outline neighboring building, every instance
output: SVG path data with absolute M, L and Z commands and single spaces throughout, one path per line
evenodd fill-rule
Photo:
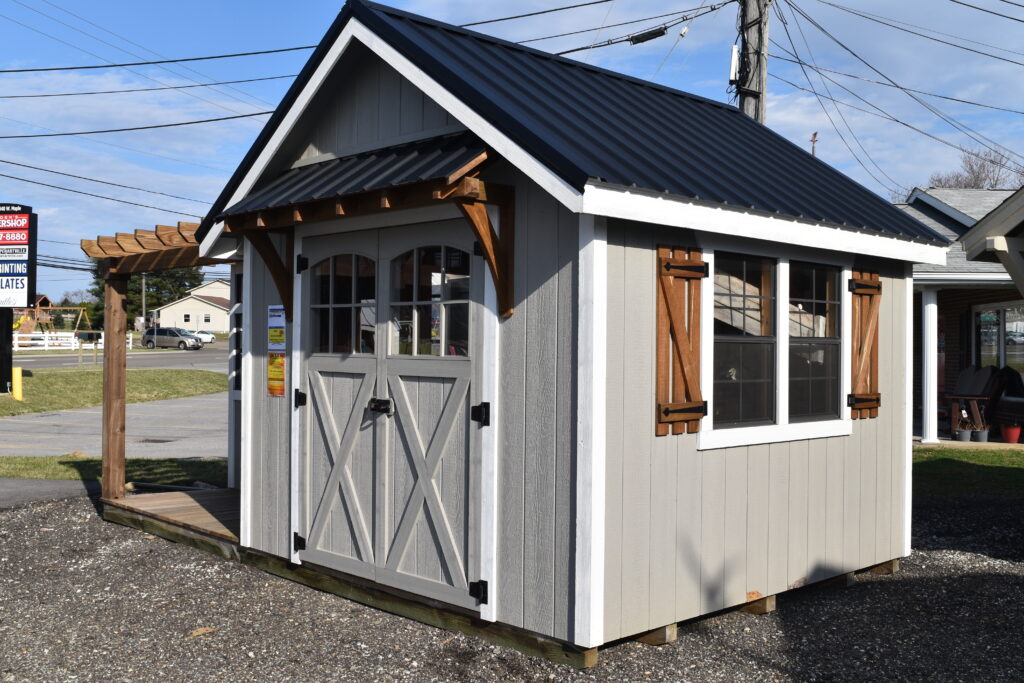
M 204 330 L 219 333 L 228 333 L 231 327 L 229 311 L 231 306 L 230 300 L 231 292 L 230 282 L 226 280 L 214 280 L 189 290 L 188 295 L 176 301 L 153 310 L 153 316 L 156 324 L 162 327 L 178 327 L 194 331 Z
M 914 367 L 916 407 L 920 412 L 920 433 L 924 442 L 936 442 L 939 434 L 948 431 L 950 406 L 939 398 L 952 390 L 961 371 L 969 365 L 1007 365 L 1024 372 L 1024 304 L 1007 271 L 1000 263 L 968 261 L 961 238 L 980 220 L 1013 194 L 1013 190 L 994 189 L 915 188 L 900 208 L 951 241 L 945 265 L 919 264 L 914 265 L 915 319 L 918 341 L 915 345 Z
M 548 638 L 574 652 L 675 624 L 910 554 L 912 263 L 945 263 L 947 241 L 934 231 L 731 106 L 378 5 L 349 0 L 197 231 L 202 258 L 245 259 L 233 269 L 241 368 L 232 372 L 231 471 L 240 473 L 240 545 L 264 566 L 357 583 L 350 595 L 393 610 L 414 600 L 431 606 L 404 611 L 443 625 L 438 609 L 456 613 L 458 622 L 515 646 Z

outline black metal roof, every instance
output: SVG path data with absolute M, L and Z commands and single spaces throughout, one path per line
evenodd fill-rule
M 330 45 L 350 18 L 356 18 L 539 161 L 579 191 L 592 180 L 817 221 L 916 241 L 946 243 L 946 239 L 850 178 L 730 106 L 718 102 L 362 0 L 349 0 L 276 114 L 289 107 Z M 218 201 L 227 199 L 244 172 L 240 169 Z M 273 118 L 255 146 L 262 149 L 272 130 Z M 243 168 L 254 162 L 258 150 L 247 155 Z M 208 217 L 199 231 L 203 236 L 212 221 Z M 219 215 L 223 204 L 215 205 L 210 217 Z
M 349 194 L 398 186 L 419 181 L 444 178 L 467 164 L 485 151 L 486 147 L 472 132 L 461 132 L 344 157 L 291 169 L 218 215 L 218 219 L 232 215 Z

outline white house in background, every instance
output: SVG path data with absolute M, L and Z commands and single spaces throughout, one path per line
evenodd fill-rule
M 229 331 L 230 283 L 226 280 L 215 280 L 191 289 L 186 296 L 153 311 L 156 324 L 162 327 L 179 327 L 194 331 L 202 330 L 225 333 Z

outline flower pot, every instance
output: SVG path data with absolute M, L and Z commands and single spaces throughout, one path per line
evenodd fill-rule
M 985 429 L 986 430 L 973 430 L 971 434 L 973 441 L 982 442 L 988 442 L 989 430 Z
M 1018 443 L 1021 433 L 1021 425 L 1003 425 L 1001 428 L 1002 440 L 1007 443 Z
M 955 441 L 965 442 L 970 441 L 972 433 L 971 430 L 962 430 L 958 429 L 955 433 Z

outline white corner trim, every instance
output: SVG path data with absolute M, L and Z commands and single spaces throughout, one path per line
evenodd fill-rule
M 946 246 L 925 244 L 844 229 L 825 224 L 718 205 L 704 205 L 685 198 L 591 182 L 585 188 L 582 211 L 597 215 L 767 241 L 835 251 L 865 254 L 902 261 L 946 265 Z
M 607 245 L 604 219 L 585 214 L 579 217 L 579 276 L 576 288 L 578 307 L 577 371 L 577 515 L 575 541 L 576 559 L 574 643 L 587 649 L 604 644 L 604 597 L 606 461 L 607 285 Z
M 489 426 L 481 428 L 480 507 L 480 579 L 486 581 L 490 587 L 487 602 L 480 607 L 480 618 L 485 621 L 496 622 L 501 595 L 498 586 L 498 506 L 499 432 L 501 428 L 500 391 L 500 332 L 498 303 L 495 285 L 489 268 L 484 265 L 484 305 L 481 309 L 483 320 L 480 326 L 482 338 L 481 349 L 482 357 L 480 399 L 491 404 L 491 422 Z M 501 226 L 492 215 L 492 223 Z
M 272 136 L 225 206 L 230 206 L 245 197 L 274 157 L 354 37 L 357 39 L 490 146 L 574 213 L 579 213 L 581 204 L 581 193 L 550 170 L 534 157 L 442 86 L 357 19 L 352 18 L 335 41 Z M 223 222 L 213 225 L 200 246 L 200 254 L 204 256 L 210 251 L 223 232 Z
M 908 557 L 911 553 L 912 521 L 912 467 L 913 378 L 914 327 L 913 304 L 913 273 L 911 264 L 907 264 L 906 270 L 904 316 L 906 323 L 906 341 L 904 347 L 904 362 L 903 369 L 905 376 L 903 415 L 904 414 L 903 438 L 904 478 L 903 535 L 903 554 Z
M 301 526 L 301 487 L 303 474 L 301 461 L 302 447 L 302 411 L 295 405 L 294 391 L 302 387 L 303 356 L 302 351 L 302 275 L 298 273 L 296 265 L 302 253 L 303 237 L 297 233 L 293 253 L 293 261 L 289 266 L 293 275 L 292 321 L 290 326 L 288 344 L 289 351 L 287 357 L 291 366 L 290 373 L 291 394 L 284 397 L 291 403 L 290 428 L 290 463 L 289 472 L 290 494 L 289 512 L 291 539 L 295 533 L 303 534 L 305 530 Z M 291 563 L 301 564 L 299 552 L 291 543 Z
M 253 449 L 252 439 L 253 427 L 253 377 L 252 332 L 255 328 L 252 318 L 253 312 L 253 289 L 251 268 L 247 273 L 243 271 L 242 302 L 242 373 L 240 443 L 241 450 L 240 513 L 240 528 L 239 539 L 241 547 L 252 547 Z M 251 264 L 253 255 L 251 244 L 247 241 L 244 245 L 244 264 Z

